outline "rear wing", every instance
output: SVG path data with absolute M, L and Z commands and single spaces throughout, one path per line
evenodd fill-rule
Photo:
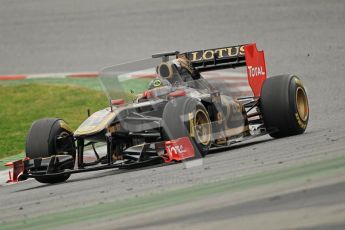
M 197 71 L 201 72 L 224 69 L 242 67 L 246 66 L 249 85 L 251 87 L 255 97 L 259 97 L 261 93 L 262 84 L 266 78 L 266 68 L 264 56 L 264 51 L 258 51 L 254 42 L 253 44 L 249 44 L 234 46 L 224 47 L 212 49 L 202 50 L 187 52 L 178 54 L 179 57 L 184 56 L 189 59 L 192 65 Z
M 237 46 L 233 46 L 212 49 L 193 51 L 179 54 L 179 56 L 184 56 L 188 58 L 192 64 L 193 67 L 200 72 L 223 69 L 241 67 L 246 65 L 244 46 L 246 45 L 241 45 Z

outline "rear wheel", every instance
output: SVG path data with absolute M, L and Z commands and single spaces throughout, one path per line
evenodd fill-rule
M 271 136 L 277 138 L 293 135 L 302 134 L 306 130 L 309 118 L 309 106 L 306 91 L 300 79 L 294 75 L 281 75 L 266 79 L 261 90 L 261 109 L 265 125 Z
M 72 130 L 68 126 L 62 119 L 55 118 L 39 119 L 33 123 L 28 133 L 25 148 L 26 156 L 31 159 L 48 157 L 54 155 L 70 155 L 75 159 L 75 147 L 74 140 L 72 134 Z M 57 183 L 65 181 L 69 178 L 70 174 L 63 174 L 63 175 L 34 178 L 38 181 L 42 183 Z M 74 165 L 71 165 L 69 169 L 73 169 Z
M 199 150 L 201 156 L 205 156 L 208 152 L 211 144 L 212 138 L 212 128 L 210 120 L 208 113 L 206 109 L 202 103 L 192 98 L 186 97 L 180 97 L 169 101 L 164 110 L 163 115 L 163 126 L 164 136 L 168 139 L 175 139 L 187 136 L 191 138 L 193 145 L 195 149 Z

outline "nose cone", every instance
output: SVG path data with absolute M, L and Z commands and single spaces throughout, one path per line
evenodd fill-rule
M 74 133 L 75 138 L 76 137 L 86 135 L 92 135 L 97 133 L 105 129 L 115 117 L 116 116 L 116 112 L 115 111 L 111 111 L 109 107 L 105 109 L 101 110 L 94 113 L 84 121 Z

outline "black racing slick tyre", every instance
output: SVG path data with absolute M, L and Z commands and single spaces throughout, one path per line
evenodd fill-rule
M 62 119 L 54 118 L 48 118 L 35 121 L 32 125 L 27 135 L 26 144 L 25 148 L 26 156 L 31 159 L 48 157 L 54 155 L 70 155 L 75 159 L 75 145 L 74 140 L 72 134 L 72 130 L 68 126 Z M 70 174 L 65 174 L 63 175 L 34 178 L 41 183 L 57 183 L 65 181 L 69 178 Z M 72 165 L 70 169 L 73 169 Z
M 267 78 L 264 83 L 261 92 L 261 110 L 266 128 L 270 136 L 277 138 L 305 133 L 307 127 L 309 116 L 309 106 L 306 91 L 300 79 L 294 75 L 280 75 L 273 77 Z
M 186 97 L 178 97 L 168 102 L 164 109 L 163 114 L 163 134 L 167 140 L 175 139 L 187 136 L 191 138 L 192 143 L 195 149 L 197 149 L 202 157 L 206 155 L 209 151 L 212 140 L 212 127 L 208 112 L 202 103 L 192 98 Z

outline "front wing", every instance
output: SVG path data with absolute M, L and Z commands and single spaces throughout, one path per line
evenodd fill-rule
M 66 174 L 72 174 L 93 171 L 103 170 L 115 168 L 122 169 L 129 169 L 164 163 L 178 162 L 196 157 L 196 152 L 189 137 L 183 137 L 174 140 L 152 143 L 148 143 L 131 147 L 125 150 L 124 154 L 124 158 L 122 161 L 113 163 L 103 163 L 95 161 L 95 162 L 86 164 L 82 167 L 71 169 L 75 163 L 75 159 L 69 155 L 54 155 L 50 157 L 32 159 L 26 158 L 22 160 L 7 163 L 6 166 L 13 167 L 9 172 L 9 178 L 7 182 L 17 182 L 25 180 L 29 178 L 34 178 L 54 176 Z

